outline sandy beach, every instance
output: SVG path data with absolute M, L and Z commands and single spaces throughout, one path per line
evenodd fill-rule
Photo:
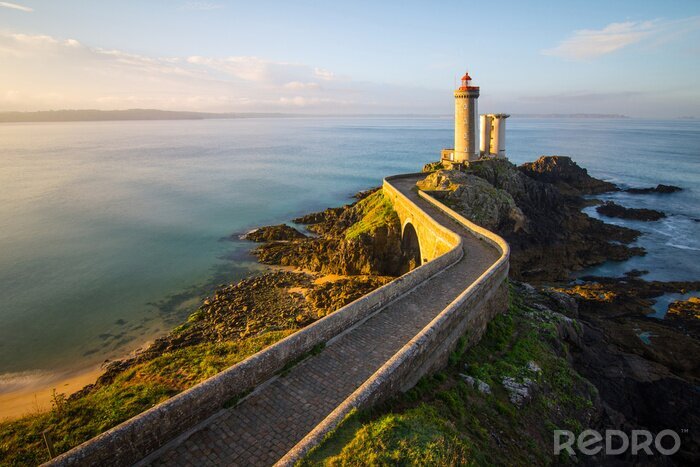
M 13 391 L 0 393 L 0 420 L 15 419 L 28 414 L 33 414 L 50 410 L 53 388 L 58 393 L 69 395 L 78 391 L 88 384 L 94 383 L 104 370 L 98 367 L 85 371 L 57 376 L 48 376 L 44 379 L 38 379 L 36 384 Z

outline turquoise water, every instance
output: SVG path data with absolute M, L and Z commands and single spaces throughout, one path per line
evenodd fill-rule
M 440 148 L 452 145 L 452 119 L 329 118 L 290 118 L 154 122 L 91 122 L 0 125 L 0 390 L 12 388 L 20 376 L 84 367 L 130 351 L 182 320 L 213 285 L 236 280 L 261 269 L 248 254 L 251 244 L 230 236 L 260 225 L 283 222 L 301 214 L 350 201 L 351 193 L 379 184 L 384 175 L 419 170 L 423 163 L 437 159 Z M 618 222 L 645 231 L 639 243 L 651 252 L 646 257 L 597 268 L 594 273 L 613 274 L 634 268 L 650 270 L 654 279 L 699 279 L 700 273 L 700 210 L 700 121 L 590 120 L 512 119 L 508 120 L 508 156 L 516 163 L 532 160 L 542 154 L 571 155 L 593 175 L 631 186 L 647 186 L 661 183 L 682 185 L 687 191 L 666 196 L 613 194 L 609 197 L 629 206 L 658 208 L 670 214 L 667 220 L 649 224 Z

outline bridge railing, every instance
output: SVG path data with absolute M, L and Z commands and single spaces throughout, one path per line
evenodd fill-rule
M 343 420 L 354 410 L 369 407 L 381 400 L 402 390 L 412 387 L 421 377 L 445 364 L 450 353 L 455 347 L 460 337 L 469 331 L 471 339 L 478 340 L 492 317 L 502 308 L 507 306 L 507 293 L 505 286 L 509 267 L 510 247 L 500 236 L 475 224 L 443 204 L 427 193 L 419 191 L 419 196 L 454 219 L 473 234 L 496 248 L 500 253 L 499 259 L 471 284 L 397 353 L 379 369 L 281 459 L 276 465 L 281 466 L 292 465 L 302 458 L 327 435 L 338 427 Z M 397 193 L 399 198 L 411 203 L 415 209 L 425 212 L 390 183 L 394 180 L 416 176 L 417 174 L 402 175 L 384 179 L 384 189 Z

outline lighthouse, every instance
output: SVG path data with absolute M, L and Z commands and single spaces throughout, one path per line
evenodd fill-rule
M 453 160 L 460 163 L 469 162 L 479 158 L 478 133 L 477 129 L 478 115 L 477 101 L 479 96 L 479 86 L 471 86 L 471 78 L 467 72 L 461 79 L 461 86 L 454 91 L 455 104 L 454 149 L 454 153 Z
M 471 76 L 466 72 L 461 79 L 461 86 L 454 91 L 455 106 L 454 129 L 454 148 L 442 149 L 441 154 L 441 165 L 447 169 L 455 168 L 461 170 L 469 166 L 472 162 L 489 159 L 506 159 L 505 140 L 506 119 L 510 116 L 504 113 L 480 115 L 480 133 L 478 128 L 479 120 L 478 108 L 477 104 L 480 93 L 480 87 L 471 85 Z

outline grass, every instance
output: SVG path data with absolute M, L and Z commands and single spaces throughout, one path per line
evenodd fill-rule
M 359 201 L 354 207 L 361 216 L 360 220 L 355 223 L 346 230 L 345 235 L 347 240 L 353 239 L 363 234 L 372 232 L 381 227 L 389 225 L 392 223 L 398 223 L 398 217 L 391 203 L 383 194 L 382 189 L 367 197 Z
M 362 466 L 429 465 L 449 466 L 454 465 L 475 465 L 470 459 L 470 448 L 459 435 L 454 426 L 447 422 L 431 406 L 423 405 L 400 414 L 389 414 L 371 423 L 362 424 L 360 415 L 356 412 L 350 415 L 335 436 L 346 443 L 325 443 L 323 447 L 315 452 L 313 457 L 302 461 L 301 465 L 316 465 L 318 458 L 326 459 L 325 464 L 333 466 L 350 465 Z
M 42 432 L 48 430 L 57 453 L 64 452 L 223 370 L 289 335 L 295 331 L 290 329 L 270 332 L 243 340 L 235 341 L 199 344 L 165 353 L 154 359 L 137 365 L 119 374 L 112 383 L 98 388 L 81 397 L 55 404 L 51 411 L 39 414 L 29 415 L 17 420 L 0 423 L 0 465 L 35 465 L 50 460 L 42 438 Z
M 490 324 L 480 343 L 469 349 L 465 349 L 465 338 L 451 357 L 448 367 L 438 374 L 421 379 L 414 388 L 375 409 L 353 413 L 301 462 L 305 465 L 547 465 L 563 461 L 551 456 L 552 428 L 578 429 L 585 425 L 592 413 L 595 390 L 571 368 L 566 359 L 565 342 L 553 340 L 552 327 L 536 318 L 538 311 L 528 308 L 513 292 L 508 312 L 497 316 Z M 501 381 L 504 376 L 536 379 L 537 387 L 531 400 L 522 407 L 516 407 L 510 401 Z M 459 373 L 467 373 L 491 385 L 492 394 L 484 394 L 464 382 Z M 542 369 L 538 376 L 528 372 L 527 363 L 534 360 Z

